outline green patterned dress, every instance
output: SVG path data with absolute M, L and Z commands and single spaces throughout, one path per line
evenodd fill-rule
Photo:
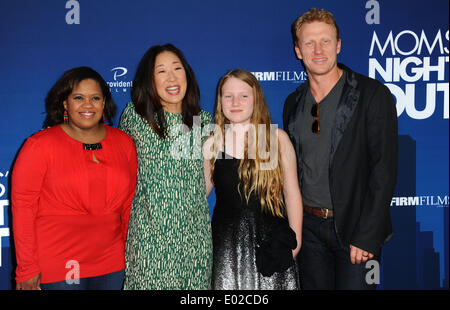
M 137 114 L 132 103 L 129 103 L 122 114 L 119 127 L 131 136 L 137 149 L 138 165 L 137 186 L 131 209 L 126 251 L 126 273 L 124 289 L 176 290 L 193 289 L 211 289 L 212 245 L 210 218 L 203 172 L 203 159 L 201 155 L 201 144 L 205 137 L 201 137 L 198 130 L 193 129 L 187 134 L 179 130 L 182 123 L 182 114 L 164 112 L 170 135 L 165 139 L 160 139 L 141 116 Z M 200 117 L 202 124 L 211 124 L 211 114 L 201 110 Z M 197 146 L 193 151 L 188 147 L 182 147 L 181 141 L 186 141 L 186 136 L 189 143 Z

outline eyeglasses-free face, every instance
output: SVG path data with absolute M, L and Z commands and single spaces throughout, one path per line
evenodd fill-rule
M 163 109 L 168 112 L 177 113 L 182 113 L 182 101 L 185 96 L 187 89 L 187 79 L 185 70 L 178 56 L 173 53 L 168 51 L 164 51 L 157 55 L 155 60 L 154 77 L 154 81 L 157 93 L 160 98 Z
M 98 128 L 100 126 L 100 122 L 103 116 L 103 111 L 105 104 L 105 100 L 100 85 L 96 80 L 90 79 L 81 80 L 78 85 L 73 88 L 72 92 L 64 102 L 63 101 L 64 108 L 67 112 L 68 116 L 68 124 L 71 129 L 78 130 L 85 130 Z
M 296 54 L 299 59 L 303 60 L 303 62 L 309 77 L 311 78 L 315 76 L 335 76 L 337 69 L 337 56 L 340 52 L 341 46 L 341 40 L 337 38 L 336 29 L 332 25 L 325 22 L 317 21 L 303 24 L 296 34 L 298 39 L 298 43 L 295 47 Z
M 315 134 L 319 134 L 320 132 L 320 116 L 319 105 L 318 103 L 314 103 L 312 106 L 311 111 L 311 115 L 315 118 L 312 124 L 312 132 Z
M 245 82 L 235 77 L 228 77 L 222 87 L 221 101 L 223 114 L 231 124 L 249 124 L 253 115 L 254 105 L 254 101 L 253 88 Z

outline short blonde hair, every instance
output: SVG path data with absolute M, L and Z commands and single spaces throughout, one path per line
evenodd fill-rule
M 310 10 L 304 13 L 292 24 L 291 31 L 294 45 L 298 45 L 298 40 L 297 33 L 300 28 L 306 23 L 310 23 L 316 21 L 324 22 L 333 26 L 336 30 L 336 39 L 338 40 L 340 39 L 339 32 L 339 28 L 336 22 L 332 13 L 323 9 L 311 8 Z

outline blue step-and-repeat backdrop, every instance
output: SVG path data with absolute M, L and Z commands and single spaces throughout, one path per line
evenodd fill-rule
M 301 64 L 295 56 L 290 33 L 291 23 L 303 12 L 312 7 L 324 8 L 333 12 L 341 30 L 342 48 L 338 60 L 358 72 L 376 78 L 388 86 L 396 99 L 399 124 L 399 172 L 396 192 L 390 207 L 395 234 L 383 249 L 379 289 L 448 289 L 449 159 L 449 0 L 398 0 L 348 0 L 344 1 L 324 0 L 237 0 L 217 1 L 195 0 L 150 1 L 140 0 L 18 0 L 12 1 L 0 0 L 0 289 L 12 289 L 15 263 L 12 241 L 10 193 L 10 179 L 13 161 L 25 139 L 41 128 L 45 115 L 45 96 L 57 78 L 67 69 L 83 65 L 91 66 L 101 74 L 109 84 L 119 112 L 113 125 L 117 126 L 120 113 L 130 99 L 130 89 L 138 62 L 148 48 L 156 44 L 172 43 L 182 50 L 195 72 L 201 89 L 202 108 L 213 113 L 216 86 L 219 78 L 229 69 L 240 67 L 253 72 L 261 83 L 271 110 L 274 122 L 282 126 L 282 111 L 285 97 L 307 78 Z M 213 194 L 209 200 L 212 213 L 215 199 Z

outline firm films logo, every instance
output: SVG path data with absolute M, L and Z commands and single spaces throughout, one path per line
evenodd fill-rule
M 256 78 L 258 81 L 263 82 L 269 81 L 270 82 L 286 82 L 301 83 L 307 80 L 307 73 L 304 71 L 264 71 L 260 72 L 256 71 L 257 72 L 251 72 Z
M 417 206 L 417 207 L 421 206 L 448 207 L 449 205 L 449 195 L 438 195 L 436 196 L 420 196 L 398 197 L 393 197 L 391 201 L 391 206 L 402 207 Z

